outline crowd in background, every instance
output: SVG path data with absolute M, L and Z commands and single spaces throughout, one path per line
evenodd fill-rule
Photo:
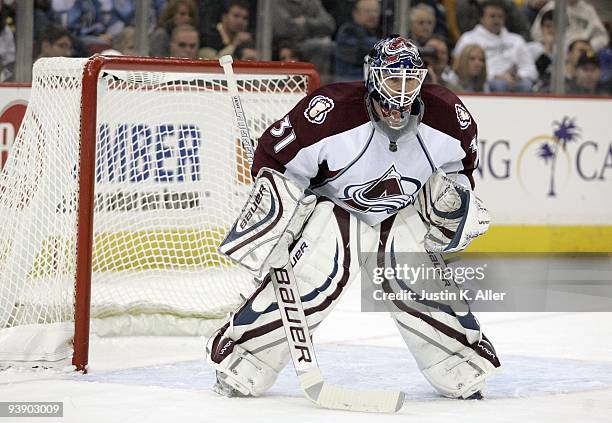
M 446 86 L 458 92 L 495 92 L 548 93 L 551 88 L 551 67 L 555 53 L 554 37 L 553 0 L 412 0 L 408 18 L 411 38 L 419 47 L 428 68 L 428 81 Z M 394 2 L 374 0 L 274 0 L 272 10 L 273 60 L 312 62 L 326 81 L 363 79 L 363 59 L 378 39 L 393 32 Z M 151 0 L 149 23 L 149 56 L 213 59 L 228 53 L 238 60 L 258 60 L 259 56 L 255 41 L 257 0 Z M 87 57 L 93 53 L 135 55 L 134 40 L 135 1 L 131 0 L 36 0 L 34 18 L 34 58 L 60 56 Z M 567 27 L 564 33 L 566 92 L 573 94 L 612 95 L 612 50 L 609 21 L 603 20 L 591 0 L 567 0 Z M 0 82 L 14 79 L 15 45 L 15 0 L 2 0 L 0 14 Z

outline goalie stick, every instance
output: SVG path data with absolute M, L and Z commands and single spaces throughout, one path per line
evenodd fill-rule
M 270 269 L 270 274 L 273 285 L 293 363 L 301 388 L 308 399 L 319 406 L 324 408 L 368 412 L 396 412 L 402 407 L 405 395 L 402 391 L 362 390 L 347 388 L 327 383 L 324 379 L 317 362 L 311 336 L 291 263 L 287 262 L 283 267 Z M 235 114 L 235 119 L 239 134 L 241 143 L 246 153 L 250 165 L 253 163 L 254 149 L 251 141 L 246 119 L 238 91 L 236 79 L 232 67 L 232 57 L 227 55 L 220 58 L 219 62 L 224 71 Z

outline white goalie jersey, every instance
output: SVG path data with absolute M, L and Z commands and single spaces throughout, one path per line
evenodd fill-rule
M 462 173 L 466 185 L 474 185 L 472 174 L 478 163 L 476 138 L 477 128 L 475 121 L 457 96 L 444 87 L 425 84 L 421 90 L 419 107 L 414 107 L 414 124 L 397 139 L 397 151 L 390 151 L 388 135 L 371 122 L 366 105 L 366 90 L 362 82 L 331 84 L 323 87 L 304 99 L 288 114 L 265 131 L 260 140 L 256 151 L 252 174 L 256 175 L 262 167 L 272 168 L 284 174 L 303 188 L 309 188 L 317 194 L 327 197 L 368 224 L 375 225 L 401 209 L 414 203 L 416 195 L 431 175 L 439 168 L 448 173 Z

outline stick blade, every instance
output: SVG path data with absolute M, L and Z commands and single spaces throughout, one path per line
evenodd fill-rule
M 359 390 L 348 388 L 326 383 L 318 369 L 314 369 L 299 376 L 301 386 L 309 400 L 324 408 L 352 411 L 380 413 L 391 413 L 399 411 L 404 403 L 405 395 L 402 391 L 365 390 Z
M 398 391 L 362 390 L 356 390 L 331 384 L 324 383 L 317 403 L 325 408 L 342 409 L 352 411 L 383 413 L 392 413 L 400 410 L 404 402 L 405 393 Z

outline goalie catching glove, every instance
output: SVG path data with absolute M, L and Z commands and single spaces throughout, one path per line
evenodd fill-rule
M 468 246 L 473 239 L 483 234 L 487 231 L 490 221 L 489 215 L 481 200 L 468 188 L 453 180 L 441 170 L 437 170 L 429 179 L 417 196 L 414 206 L 429 227 L 424 239 L 424 246 L 427 251 L 434 252 L 454 252 L 462 250 Z
M 258 174 L 252 191 L 244 207 L 230 231 L 219 246 L 219 251 L 248 270 L 261 280 L 271 267 L 283 267 L 288 261 L 289 247 L 297 237 L 314 209 L 316 202 L 316 196 L 304 194 L 302 189 L 282 174 L 267 168 L 262 168 Z

